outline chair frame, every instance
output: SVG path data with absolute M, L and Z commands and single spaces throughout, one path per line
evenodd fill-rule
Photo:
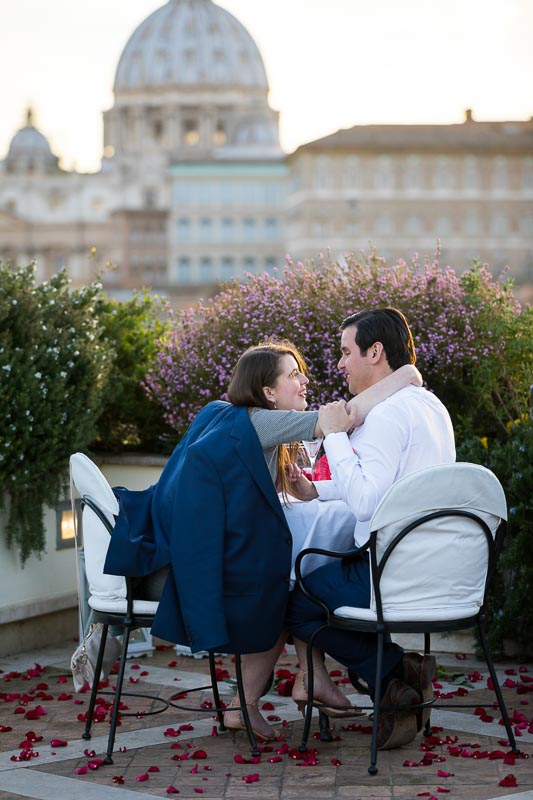
M 125 577 L 127 593 L 126 598 L 126 613 L 121 613 L 92 610 L 94 621 L 104 624 L 95 670 L 95 679 L 92 686 L 85 728 L 81 738 L 87 740 L 91 739 L 91 731 L 97 695 L 112 695 L 114 700 L 106 753 L 103 763 L 111 764 L 119 716 L 148 716 L 160 713 L 172 707 L 182 710 L 206 713 L 216 713 L 220 731 L 226 731 L 223 721 L 224 708 L 221 703 L 217 682 L 214 651 L 208 651 L 211 684 L 187 689 L 187 694 L 212 689 L 215 707 L 209 708 L 192 707 L 175 702 L 175 698 L 179 698 L 182 692 L 175 693 L 167 700 L 154 695 L 123 691 L 123 685 L 130 634 L 134 629 L 152 626 L 154 615 L 135 613 L 131 578 Z M 121 626 L 124 631 L 123 644 L 115 691 L 99 690 L 99 681 L 103 660 L 109 625 Z M 243 687 L 240 655 L 236 655 L 236 676 L 240 707 L 233 709 L 241 711 L 253 756 L 260 755 L 255 736 L 250 721 Z M 123 696 L 141 697 L 161 703 L 163 707 L 143 712 L 120 712 L 120 701 Z M 111 537 L 113 533 L 113 526 L 99 505 L 89 495 L 82 495 L 82 510 L 85 505 L 91 509 L 105 527 Z
M 445 508 L 419 517 L 401 529 L 391 541 L 378 562 L 377 544 L 379 531 L 373 529 L 367 542 L 356 550 L 341 552 L 315 548 L 307 548 L 298 554 L 295 565 L 297 583 L 306 596 L 321 607 L 325 613 L 325 622 L 315 630 L 307 645 L 308 694 L 313 697 L 314 683 L 312 652 L 315 640 L 321 631 L 329 627 L 336 629 L 357 632 L 371 632 L 377 634 L 377 648 L 374 703 L 370 765 L 367 771 L 372 775 L 377 774 L 377 738 L 380 712 L 385 711 L 394 711 L 398 708 L 380 707 L 383 648 L 386 635 L 393 633 L 422 633 L 424 637 L 424 655 L 430 655 L 430 633 L 467 629 L 476 626 L 484 656 L 490 675 L 512 752 L 518 753 L 514 734 L 504 701 L 485 633 L 486 616 L 483 604 L 476 614 L 464 618 L 430 621 L 388 621 L 384 618 L 380 582 L 386 564 L 397 545 L 408 535 L 423 524 L 437 518 L 453 516 L 470 518 L 478 524 L 484 532 L 488 550 L 488 562 L 483 601 L 501 549 L 507 523 L 502 519 L 494 536 L 485 521 L 474 513 L 461 509 Z M 305 586 L 305 579 L 301 571 L 301 563 L 304 557 L 310 553 L 353 561 L 369 555 L 371 572 L 376 606 L 376 620 L 355 619 L 337 616 L 325 604 Z M 438 704 L 433 700 L 414 706 L 402 706 L 403 710 L 420 710 L 428 707 L 439 708 L 461 707 L 468 708 L 480 707 L 480 703 Z M 306 752 L 312 717 L 313 704 L 309 703 L 307 707 L 300 751 Z M 323 722 L 321 713 L 321 739 L 331 741 L 331 734 L 326 731 L 323 738 Z M 429 719 L 423 734 L 430 735 Z M 321 704 L 314 704 L 319 710 Z

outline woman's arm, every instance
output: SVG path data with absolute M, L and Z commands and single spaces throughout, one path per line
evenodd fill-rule
M 284 411 L 253 408 L 250 412 L 250 418 L 259 438 L 262 447 L 267 448 L 290 442 L 310 439 L 314 438 L 318 423 L 318 411 Z
M 363 424 L 369 411 L 375 406 L 399 390 L 409 385 L 422 386 L 422 377 L 415 365 L 409 364 L 401 367 L 348 401 L 346 408 L 352 419 L 352 427 L 357 427 Z

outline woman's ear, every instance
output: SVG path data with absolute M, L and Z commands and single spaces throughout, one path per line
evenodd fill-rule
M 272 403 L 274 405 L 274 409 L 276 407 L 276 403 L 275 394 L 271 388 L 269 387 L 263 387 L 263 391 L 268 402 Z

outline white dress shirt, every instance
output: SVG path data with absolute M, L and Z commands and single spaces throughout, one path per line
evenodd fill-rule
M 394 394 L 370 411 L 364 424 L 349 436 L 345 433 L 331 433 L 325 438 L 324 445 L 332 475 L 332 481 L 319 481 L 315 483 L 320 500 L 344 499 L 357 519 L 354 537 L 356 546 L 364 544 L 369 534 L 369 522 L 379 502 L 391 485 L 404 476 L 419 469 L 455 461 L 455 447 L 453 429 L 447 410 L 437 397 L 425 389 L 409 385 Z

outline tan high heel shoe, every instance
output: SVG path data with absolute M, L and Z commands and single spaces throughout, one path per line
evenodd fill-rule
M 246 726 L 240 709 L 238 697 L 234 699 L 224 712 L 223 723 L 225 728 L 228 729 L 234 738 L 237 731 L 241 730 L 246 731 Z M 266 742 L 274 740 L 278 734 L 275 729 L 266 722 L 258 710 L 258 701 L 253 701 L 247 704 L 247 709 L 257 709 L 259 717 L 264 724 L 264 728 L 255 727 L 254 722 L 250 719 L 254 736 L 259 739 Z
M 313 701 L 313 705 L 330 718 L 352 718 L 366 715 L 364 710 L 356 706 L 324 706 L 320 698 L 315 695 Z M 307 690 L 305 684 L 305 676 L 308 672 L 300 671 L 297 675 L 294 684 L 292 694 L 292 699 L 297 705 L 302 714 L 305 715 L 305 709 L 309 701 Z

